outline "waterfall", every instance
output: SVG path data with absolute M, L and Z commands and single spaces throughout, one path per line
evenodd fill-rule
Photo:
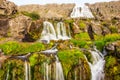
M 43 31 L 42 31 L 40 40 L 43 41 L 47 41 L 48 44 L 50 41 L 51 40 L 66 40 L 71 38 L 70 29 L 69 25 L 68 27 L 68 33 L 67 35 L 66 28 L 66 27 L 64 23 L 62 22 L 58 22 L 56 28 L 56 32 L 54 26 L 52 25 L 53 24 L 47 21 L 46 21 L 44 22 L 43 23 Z
M 94 18 L 94 17 L 88 6 L 85 5 L 80 7 L 81 6 L 76 5 L 73 9 L 73 10 L 70 16 L 72 18 L 81 18 L 79 17 L 86 18 Z
M 41 39 L 39 40 L 46 40 L 48 44 L 50 41 L 51 40 L 57 40 L 56 35 L 56 33 L 53 25 L 51 25 L 53 24 L 47 21 L 44 21 L 43 24 L 43 30 L 41 34 Z
M 55 63 L 55 67 L 50 66 L 53 64 L 49 64 L 46 62 L 43 63 L 44 67 L 44 80 L 64 80 L 64 76 L 62 66 L 60 62 L 58 56 L 57 58 L 57 54 L 56 56 L 58 50 L 56 49 L 57 45 L 56 43 L 55 46 L 54 46 L 50 49 L 49 50 L 41 51 L 41 53 L 46 54 L 53 54 L 54 55 L 56 60 Z M 53 77 L 55 75 L 54 79 L 52 79 L 52 75 Z M 52 70 L 53 68 L 53 72 Z M 54 73 L 54 71 L 55 71 L 55 72 Z
M 93 60 L 91 64 L 91 62 L 88 62 L 89 65 L 91 70 L 91 76 L 92 74 L 91 79 L 92 80 L 104 80 L 104 66 L 105 62 L 104 57 L 101 52 L 99 52 L 96 48 L 95 46 L 94 50 L 90 50 L 91 55 Z
M 68 29 L 69 33 L 69 36 L 68 36 L 67 37 L 66 27 L 63 22 L 58 22 L 57 25 L 56 29 L 57 27 L 57 38 L 60 39 L 64 40 L 69 39 L 70 39 L 69 37 L 70 35 L 71 37 L 70 33 L 70 29 Z
M 31 73 L 30 69 L 30 65 L 25 59 L 25 65 L 24 63 L 25 67 L 25 80 L 31 80 L 31 76 L 30 71 Z
M 49 80 L 49 68 L 48 63 L 44 63 L 44 80 Z
M 46 62 L 43 63 L 44 67 L 44 80 L 52 80 L 51 77 L 55 75 L 55 76 L 54 80 L 64 80 L 64 76 L 62 66 L 60 62 L 59 61 L 58 57 L 55 55 L 56 61 L 55 60 L 55 65 L 56 67 L 51 67 L 51 64 L 49 64 Z M 52 72 L 52 68 L 56 71 L 54 72 Z
M 10 66 L 10 64 L 9 64 L 7 73 L 6 78 L 5 80 L 8 80 L 9 78 Z
M 55 56 L 56 60 L 56 80 L 64 80 L 64 76 L 62 67 L 61 63 L 60 63 L 58 58 L 56 54 Z

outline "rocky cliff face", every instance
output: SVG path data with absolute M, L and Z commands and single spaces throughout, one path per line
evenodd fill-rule
M 12 15 L 16 13 L 17 11 L 17 6 L 12 2 L 4 0 L 2 0 L 0 3 L 1 3 L 0 6 L 0 15 Z
M 29 5 L 21 6 L 19 7 L 19 11 L 25 11 L 29 12 L 27 11 L 32 12 L 37 12 L 40 16 L 42 18 L 64 18 L 69 17 L 71 13 L 73 8 L 74 8 L 75 4 L 60 4 L 62 5 L 54 4 L 48 4 L 46 5 Z
M 110 2 L 104 2 L 92 4 L 89 4 L 89 7 L 94 15 L 94 17 L 95 15 L 97 19 L 105 19 L 110 20 L 110 19 L 115 17 L 120 18 L 120 4 L 119 6 L 120 2 L 120 1 L 114 1 Z

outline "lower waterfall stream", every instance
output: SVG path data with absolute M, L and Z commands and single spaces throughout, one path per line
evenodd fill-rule
M 92 58 L 92 62 L 89 62 L 87 59 L 87 61 L 89 65 L 91 70 L 91 76 L 92 74 L 91 79 L 92 80 L 104 80 L 104 66 L 105 62 L 104 57 L 101 52 L 96 49 L 96 47 L 94 47 L 94 50 L 89 50 L 89 51 L 91 54 Z
M 104 68 L 105 62 L 103 54 L 94 47 L 93 49 L 89 50 L 88 51 L 90 52 L 92 61 L 88 61 L 86 56 L 84 54 L 85 58 L 86 61 L 85 62 L 79 61 L 77 66 L 74 66 L 70 73 L 71 76 L 68 77 L 75 76 L 74 77 L 69 79 L 69 78 L 67 79 L 65 76 L 64 69 L 65 65 L 63 68 L 62 64 L 59 59 L 58 54 L 57 55 L 58 49 L 55 47 L 58 45 L 56 45 L 50 49 L 39 52 L 41 54 L 48 56 L 46 59 L 48 61 L 45 61 L 42 63 L 43 65 L 44 66 L 39 69 L 43 71 L 41 74 L 43 76 L 39 79 L 36 80 L 42 80 L 40 79 L 45 80 L 87 80 L 88 78 L 86 78 L 88 74 L 87 72 L 86 74 L 86 70 L 87 70 L 85 65 L 83 65 L 87 63 L 88 67 L 89 65 L 90 71 L 91 79 L 89 78 L 91 80 L 104 80 Z M 19 60 L 23 61 L 24 65 L 24 78 L 25 76 L 24 80 L 33 80 L 31 70 L 31 64 L 30 64 L 28 59 L 27 58 L 32 54 L 30 53 L 26 54 L 28 55 L 20 56 L 12 56 L 16 59 L 21 59 Z M 11 73 L 9 68 L 9 64 L 8 66 L 8 70 L 7 71 L 5 80 L 9 80 L 10 78 Z M 50 62 L 48 58 L 51 56 L 53 56 L 54 60 L 53 62 Z M 15 77 L 11 78 L 14 79 L 15 79 Z

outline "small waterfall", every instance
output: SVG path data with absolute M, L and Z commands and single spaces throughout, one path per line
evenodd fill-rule
M 57 67 L 54 67 L 55 72 L 52 72 L 52 70 L 53 66 L 52 68 L 50 63 L 50 65 L 46 62 L 45 61 L 43 65 L 45 66 L 44 67 L 44 80 L 52 80 L 51 77 L 55 75 L 55 76 L 54 80 L 64 80 L 64 76 L 62 66 L 60 62 L 59 61 L 57 56 L 54 57 L 56 57 L 55 66 Z
M 62 67 L 61 63 L 60 63 L 58 58 L 56 54 L 55 56 L 56 60 L 56 80 L 64 80 L 64 76 Z
M 30 65 L 25 59 L 25 65 L 24 63 L 25 67 L 25 80 L 31 80 L 31 76 L 30 71 L 31 73 L 30 69 Z
M 50 80 L 49 75 L 49 68 L 48 63 L 44 63 L 44 80 Z
M 7 72 L 6 79 L 4 80 L 8 80 L 9 78 L 10 68 L 10 64 L 9 64 Z
M 101 53 L 102 52 L 99 52 L 96 48 L 95 46 L 94 51 L 92 50 L 90 50 L 91 56 L 92 54 L 92 59 L 93 59 L 92 63 L 88 62 L 88 63 L 90 67 L 92 76 L 91 75 L 91 80 L 104 80 L 104 66 L 105 62 L 104 57 Z
M 58 40 L 61 39 L 63 40 L 70 39 L 69 36 L 72 36 L 70 34 L 70 29 L 69 31 L 69 35 L 68 37 L 67 35 L 66 28 L 63 22 L 58 22 L 57 25 L 56 29 L 57 27 L 57 36 Z
M 59 40 L 62 39 L 62 40 L 66 40 L 71 38 L 71 34 L 70 34 L 70 27 L 68 27 L 68 35 L 66 31 L 66 27 L 65 24 L 63 22 L 58 22 L 56 27 L 56 32 L 53 25 L 52 25 L 53 24 L 47 21 L 46 21 L 43 23 L 43 26 L 44 27 L 42 33 L 41 33 L 41 38 L 40 39 L 41 41 L 44 41 L 44 40 L 47 41 L 48 44 L 50 42 L 50 40 Z M 56 33 L 57 32 L 57 33 Z
M 53 25 L 51 25 L 53 24 L 47 21 L 46 20 L 43 24 L 43 30 L 41 34 L 41 39 L 39 40 L 46 40 L 48 44 L 50 41 L 51 40 L 57 40 L 56 35 L 56 33 Z
M 79 17 L 86 18 L 94 18 L 94 17 L 90 10 L 88 6 L 84 5 L 85 6 L 81 6 L 81 7 L 76 5 L 73 9 L 73 10 L 70 16 L 72 18 L 81 18 Z
M 49 64 L 46 62 L 43 63 L 44 67 L 44 80 L 64 80 L 64 76 L 62 66 L 60 62 L 58 56 L 57 58 L 57 54 L 56 56 L 58 50 L 56 49 L 57 43 L 56 45 L 51 48 L 51 49 L 43 51 L 41 51 L 41 53 L 46 54 L 53 54 L 54 55 L 56 60 L 54 65 L 55 67 L 50 66 L 53 64 Z M 54 78 L 54 79 L 51 78 L 55 77 Z

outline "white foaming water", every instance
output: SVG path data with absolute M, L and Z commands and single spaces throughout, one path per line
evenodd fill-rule
M 57 40 L 56 35 L 56 33 L 53 25 L 51 25 L 53 24 L 47 21 L 44 21 L 43 24 L 43 30 L 41 34 L 41 39 L 39 40 L 44 40 L 48 41 L 49 44 L 50 40 Z
M 60 63 L 58 58 L 57 55 L 55 55 L 56 59 L 56 80 L 64 80 L 64 76 L 62 67 L 61 63 Z
M 67 35 L 66 28 L 63 22 L 59 22 L 57 23 L 57 27 L 56 28 L 57 28 L 57 37 L 59 41 L 59 39 L 62 39 L 62 40 L 67 40 L 67 39 L 70 39 L 70 37 L 69 37 L 70 35 L 69 36 Z M 69 31 L 70 32 L 70 31 Z M 70 33 L 69 34 L 70 34 Z
M 48 63 L 44 63 L 44 80 L 49 80 L 50 79 L 49 76 L 49 67 Z
M 90 66 L 91 72 L 92 75 L 91 80 L 104 80 L 104 66 L 105 62 L 104 57 L 101 53 L 102 52 L 99 52 L 96 48 L 95 46 L 94 51 L 89 50 L 91 51 L 90 52 L 92 56 L 93 62 L 92 63 L 88 62 L 89 66 Z
M 81 18 L 79 17 L 86 18 L 94 18 L 94 17 L 88 6 L 85 5 L 83 6 L 76 5 L 73 9 L 73 10 L 70 16 L 72 18 Z
M 56 68 L 54 68 L 55 72 L 55 73 L 51 71 L 51 67 L 52 69 L 51 65 L 49 65 L 46 61 L 44 64 L 44 80 L 51 80 L 51 76 L 54 75 L 55 75 L 55 76 L 54 80 L 64 80 L 64 76 L 62 66 L 60 62 L 59 61 L 58 57 L 55 55 L 56 60 L 55 64 Z M 51 73 L 52 73 L 52 74 L 51 75 Z
M 59 40 L 62 39 L 62 40 L 66 40 L 71 38 L 71 34 L 70 34 L 70 28 L 68 27 L 68 35 L 66 31 L 66 27 L 63 22 L 58 22 L 56 27 L 56 32 L 53 25 L 52 25 L 53 24 L 47 21 L 46 21 L 43 23 L 43 26 L 44 27 L 42 33 L 41 33 L 41 37 L 40 40 L 44 40 L 47 41 L 48 44 L 50 42 L 50 40 Z M 57 33 L 56 33 L 57 32 Z
M 30 68 L 30 64 L 25 60 L 25 80 L 31 80 Z

